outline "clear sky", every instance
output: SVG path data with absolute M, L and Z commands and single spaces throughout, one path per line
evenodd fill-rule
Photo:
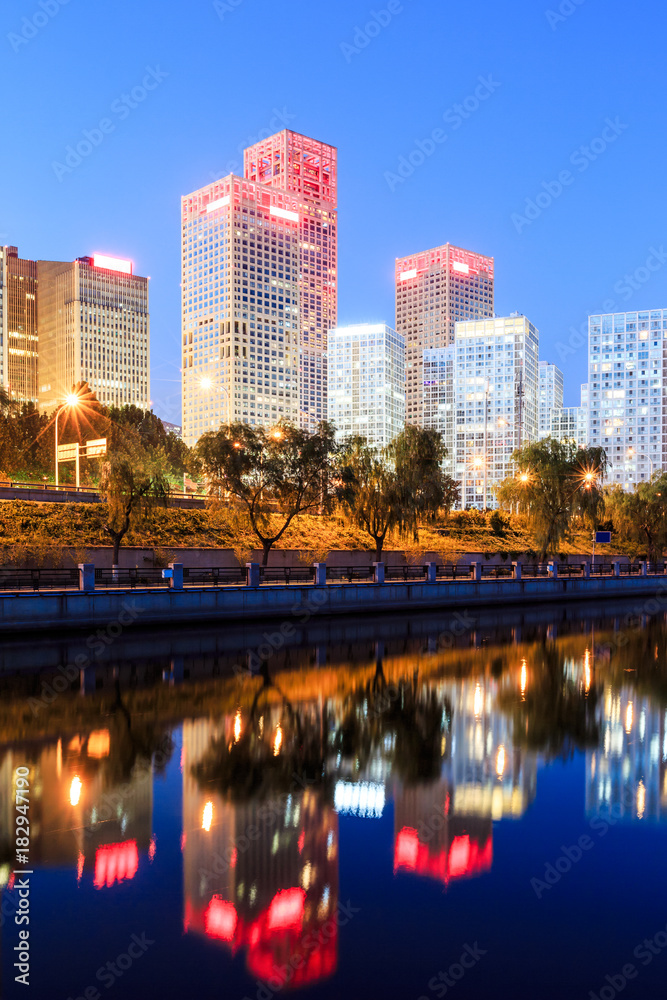
M 87 0 L 4 0 L 0 12 L 3 85 L 0 173 L 0 242 L 17 244 L 22 257 L 66 260 L 97 251 L 133 258 L 137 273 L 151 276 L 152 392 L 156 413 L 180 421 L 179 197 L 232 170 L 242 172 L 241 149 L 259 136 L 286 126 L 339 146 L 339 322 L 394 321 L 393 258 L 448 242 L 496 257 L 496 313 L 524 312 L 540 330 L 541 357 L 559 363 L 565 372 L 566 404 L 577 405 L 586 370 L 585 323 L 590 312 L 667 307 L 667 210 L 664 193 L 667 152 L 664 0 L 524 0 L 451 3 L 446 0 L 338 0 L 329 4 L 266 0 Z M 97 143 L 77 164 L 65 151 L 83 141 L 86 129 Z

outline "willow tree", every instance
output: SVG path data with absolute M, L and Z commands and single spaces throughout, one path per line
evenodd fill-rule
M 541 550 L 539 558 L 544 559 L 547 553 L 556 554 L 562 540 L 567 537 L 576 518 L 595 529 L 604 511 L 603 485 L 607 466 L 606 452 L 601 448 L 578 448 L 576 444 L 547 438 L 527 445 L 512 455 L 517 470 L 516 474 L 504 480 L 498 489 L 497 496 L 501 506 L 507 508 L 516 503 L 525 511 Z
M 391 467 L 370 448 L 363 437 L 352 437 L 344 444 L 340 462 L 339 499 L 351 519 L 371 536 L 375 544 L 375 559 L 381 562 L 383 549 L 388 533 L 406 519 L 406 512 L 402 506 L 403 493 L 396 470 Z
M 608 490 L 606 500 L 606 510 L 613 523 L 615 531 L 625 540 L 639 547 L 645 547 L 649 561 L 653 562 L 662 556 L 667 546 L 667 473 L 656 473 L 649 482 L 639 482 L 632 492 L 626 492 L 616 484 Z
M 433 518 L 442 509 L 449 511 L 459 498 L 458 485 L 443 471 L 443 463 L 448 453 L 440 433 L 434 430 L 408 425 L 386 448 L 384 454 L 396 472 L 396 483 L 399 493 L 400 527 L 403 532 L 411 532 L 415 541 L 419 540 L 419 522 Z

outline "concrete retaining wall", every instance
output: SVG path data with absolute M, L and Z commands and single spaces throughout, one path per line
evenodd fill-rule
M 12 632 L 106 628 L 110 632 L 113 623 L 172 626 L 177 623 L 243 621 L 313 616 L 396 613 L 430 609 L 443 610 L 478 607 L 499 607 L 519 604 L 625 598 L 660 601 L 655 608 L 645 607 L 649 612 L 667 604 L 667 577 L 590 579 L 560 579 L 465 581 L 428 583 L 348 584 L 320 586 L 264 586 L 256 590 L 244 587 L 210 588 L 187 588 L 183 591 L 152 590 L 43 593 L 0 596 L 0 631 Z

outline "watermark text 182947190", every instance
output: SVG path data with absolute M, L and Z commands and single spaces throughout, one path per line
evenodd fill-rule
M 28 767 L 20 766 L 15 770 L 15 855 L 14 888 L 18 894 L 18 904 L 14 922 L 19 928 L 19 940 L 14 949 L 15 960 L 13 964 L 16 971 L 15 981 L 25 985 L 30 985 L 30 876 L 33 871 L 29 868 L 30 860 L 30 827 L 29 810 L 30 772 Z

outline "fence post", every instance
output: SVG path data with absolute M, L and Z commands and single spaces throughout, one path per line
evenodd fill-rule
M 326 562 L 314 562 L 315 577 L 314 584 L 317 587 L 321 587 L 326 586 L 327 580 L 327 566 Z
M 558 579 L 558 564 L 553 560 L 548 563 L 548 573 L 550 578 L 554 579 Z
M 482 579 L 482 563 L 477 561 L 471 563 L 472 579 L 476 582 L 480 582 Z
M 520 581 L 522 578 L 522 565 L 519 561 L 512 562 L 513 570 L 513 579 Z
M 373 562 L 374 572 L 374 583 L 379 584 L 385 584 L 385 566 L 384 562 Z
M 183 563 L 170 563 L 169 567 L 172 571 L 172 575 L 169 581 L 169 588 L 176 591 L 183 591 Z
M 81 592 L 90 593 L 95 591 L 95 564 L 78 564 L 79 574 L 79 589 Z
M 247 573 L 246 578 L 246 586 L 253 588 L 258 588 L 260 585 L 260 567 L 259 563 L 246 563 L 246 569 Z
M 433 584 L 437 582 L 437 562 L 430 562 L 426 564 L 427 570 L 427 581 L 429 584 Z
M 613 566 L 613 573 L 614 577 L 618 577 L 621 575 L 620 572 L 621 563 L 618 561 L 614 561 Z
M 644 562 L 640 562 L 640 573 L 642 577 L 646 577 L 647 575 L 647 562 L 643 561 Z
M 588 562 L 584 562 L 582 565 L 582 575 L 583 579 L 590 580 L 591 576 L 591 564 Z

